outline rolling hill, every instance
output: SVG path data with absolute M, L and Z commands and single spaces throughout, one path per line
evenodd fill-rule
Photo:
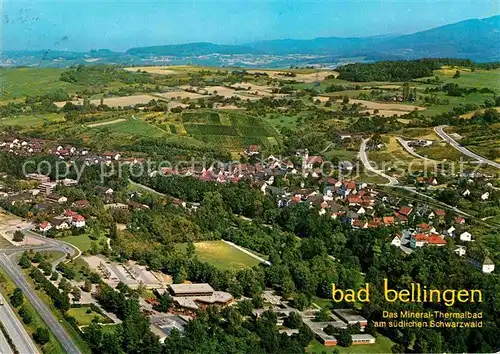
M 408 35 L 364 37 L 356 38 L 326 37 L 304 40 L 290 39 L 268 40 L 245 44 L 240 46 L 230 45 L 221 45 L 210 43 L 192 43 L 177 45 L 172 45 L 132 48 L 126 52 L 130 55 L 152 55 L 195 56 L 213 54 L 269 54 L 274 55 L 297 54 L 311 54 L 341 57 L 368 56 L 375 58 L 413 59 L 427 57 L 440 57 L 467 58 L 477 61 L 495 61 L 500 60 L 500 52 L 497 47 L 500 42 L 500 15 L 483 19 L 472 19 L 423 31 Z

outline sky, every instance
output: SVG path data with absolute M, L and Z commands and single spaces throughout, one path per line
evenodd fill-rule
M 382 1 L 368 0 L 317 0 L 313 1 L 295 0 L 221 0 L 217 1 L 201 0 L 191 1 L 103 0 L 99 1 L 83 0 L 0 0 L 2 19 L 2 50 L 37 50 L 41 49 L 83 51 L 102 48 L 122 51 L 132 47 L 197 42 L 211 42 L 221 44 L 242 44 L 258 40 L 291 38 L 302 39 L 331 36 L 356 37 L 389 34 L 408 34 L 472 18 L 490 17 L 500 13 L 500 0 L 386 0 Z

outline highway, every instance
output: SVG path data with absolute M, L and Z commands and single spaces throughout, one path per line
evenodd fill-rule
M 453 147 L 458 150 L 465 155 L 473 158 L 480 162 L 500 169 L 500 163 L 494 162 L 474 153 L 466 148 L 462 146 L 444 131 L 446 125 L 442 125 L 434 128 L 435 133 L 437 134 L 445 141 Z
M 5 270 L 8 275 L 23 292 L 26 299 L 28 299 L 35 309 L 40 315 L 49 329 L 50 329 L 62 345 L 68 354 L 77 354 L 81 353 L 77 346 L 74 343 L 65 330 L 46 305 L 38 297 L 36 293 L 24 277 L 22 270 L 18 266 L 14 264 L 6 254 L 0 254 L 0 266 Z
M 390 182 L 385 185 L 392 186 L 396 185 L 399 183 L 397 179 L 388 175 L 383 172 L 372 167 L 370 163 L 366 154 L 366 146 L 367 142 L 371 139 L 367 138 L 369 139 L 363 139 L 361 144 L 360 147 L 359 156 L 364 166 L 365 170 L 369 171 L 387 179 Z
M 7 299 L 3 298 L 0 294 L 0 298 L 4 303 L 4 305 L 0 306 L 0 320 L 19 353 L 40 353 L 32 339 L 26 331 L 11 307 Z M 12 353 L 11 349 L 2 333 L 0 331 L 0 353 Z
M 0 332 L 0 353 L 5 354 L 14 354 L 9 345 L 6 338 L 5 337 L 1 331 Z

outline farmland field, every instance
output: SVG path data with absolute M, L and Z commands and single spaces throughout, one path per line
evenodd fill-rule
M 156 137 L 160 137 L 168 133 L 154 125 L 148 123 L 137 119 L 129 118 L 130 119 L 119 120 L 121 121 L 115 120 L 112 125 L 111 122 L 107 122 L 107 125 L 103 125 L 97 126 L 95 124 L 89 125 L 89 127 L 93 126 L 93 129 L 99 129 L 116 133 L 123 133 L 140 136 Z

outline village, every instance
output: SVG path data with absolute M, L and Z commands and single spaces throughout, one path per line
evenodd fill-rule
M 445 247 L 451 242 L 456 257 L 465 257 L 480 273 L 494 272 L 495 266 L 487 254 L 470 249 L 476 238 L 468 227 L 468 217 L 451 210 L 414 201 L 392 194 L 376 185 L 360 182 L 352 178 L 332 177 L 323 167 L 325 161 L 322 156 L 309 156 L 307 149 L 297 151 L 290 159 L 271 156 L 261 160 L 259 146 L 252 145 L 242 153 L 250 162 L 234 164 L 214 164 L 208 168 L 184 168 L 178 170 L 166 167 L 150 172 L 150 176 L 183 176 L 201 181 L 221 184 L 247 181 L 252 187 L 273 198 L 280 209 L 300 204 L 316 210 L 320 216 L 337 220 L 355 229 L 388 228 L 393 231 L 393 238 L 386 241 L 408 255 L 425 247 Z M 125 263 L 111 261 L 102 255 L 84 254 L 81 258 L 112 288 L 148 289 L 154 295 L 140 299 L 141 310 L 150 318 L 152 331 L 164 341 L 174 328 L 182 332 L 189 321 L 195 317 L 198 309 L 216 305 L 220 307 L 237 306 L 239 302 L 251 299 L 243 297 L 236 299 L 227 291 L 215 291 L 209 283 L 188 283 L 174 284 L 172 278 L 130 261 Z M 12 188 L 13 183 L 1 183 L 11 177 L 5 173 L 0 176 L 0 198 L 11 207 L 31 206 L 26 216 L 32 226 L 30 230 L 47 237 L 56 238 L 69 233 L 75 236 L 83 234 L 88 227 L 87 209 L 93 206 L 89 199 L 71 199 L 60 193 L 61 188 L 66 189 L 78 186 L 80 181 L 68 178 L 53 180 L 47 175 L 34 172 L 25 174 L 24 184 L 27 188 Z M 255 317 L 269 309 L 277 314 L 280 333 L 292 335 L 299 333 L 290 323 L 290 317 L 298 315 L 323 346 L 336 346 L 342 339 L 336 334 L 340 330 L 351 331 L 352 344 L 375 344 L 377 339 L 372 335 L 364 332 L 367 322 L 355 309 L 335 309 L 328 311 L 310 308 L 300 311 L 292 307 L 272 290 L 266 290 L 263 295 L 265 307 L 252 310 Z M 69 166 L 78 162 L 88 165 L 123 163 L 132 166 L 143 162 L 145 157 L 124 157 L 117 152 L 94 153 L 88 149 L 59 145 L 37 139 L 6 139 L 0 143 L 6 153 L 22 156 L 51 155 Z M 125 198 L 106 185 L 96 184 L 93 189 L 93 195 L 103 201 L 107 210 L 147 210 L 149 206 L 136 200 L 134 196 L 138 192 L 129 192 Z M 95 286 L 77 300 L 83 306 L 91 306 L 114 324 L 122 323 L 115 315 L 102 308 L 94 298 L 99 290 Z M 166 313 L 155 310 L 159 298 L 166 295 L 171 297 L 174 305 Z M 437 177 L 415 177 L 415 185 L 431 188 L 439 184 Z M 194 212 L 201 205 L 171 197 L 171 204 Z M 346 161 L 339 165 L 340 171 L 348 175 L 353 171 L 353 164 Z M 469 197 L 472 187 L 459 190 L 462 197 Z M 490 196 L 487 191 L 478 195 L 478 199 L 485 200 Z M 293 186 L 285 183 L 289 178 L 301 181 Z M 15 241 L 13 233 L 4 233 L 11 243 Z M 79 282 L 70 281 L 72 286 L 83 286 Z

